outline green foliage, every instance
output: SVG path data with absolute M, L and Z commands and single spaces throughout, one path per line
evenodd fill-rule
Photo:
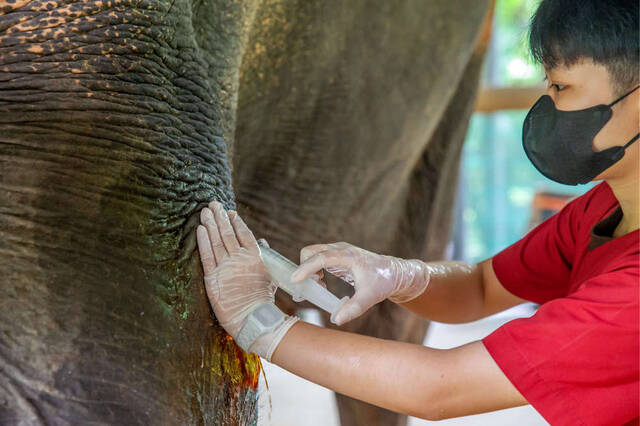
M 497 84 L 511 86 L 539 84 L 544 75 L 541 67 L 534 62 L 530 54 L 527 41 L 529 21 L 537 7 L 539 0 L 497 0 L 494 18 L 493 37 L 492 41 L 495 52 L 494 58 L 496 62 L 494 78 Z

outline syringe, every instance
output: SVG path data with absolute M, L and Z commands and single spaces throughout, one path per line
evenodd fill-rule
M 299 302 L 306 300 L 320 308 L 331 314 L 331 320 L 333 323 L 334 315 L 338 310 L 350 297 L 346 296 L 340 299 L 311 278 L 307 278 L 299 283 L 293 283 L 290 278 L 292 273 L 299 266 L 288 259 L 259 240 L 258 243 L 261 257 L 269 273 L 279 287 L 292 296 L 294 301 Z

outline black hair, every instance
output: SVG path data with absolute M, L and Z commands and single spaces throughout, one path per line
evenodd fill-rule
M 592 59 L 594 63 L 603 65 L 609 72 L 616 97 L 629 90 L 638 84 L 640 67 L 639 0 L 542 0 L 530 21 L 529 36 L 529 44 L 533 58 L 547 68 L 552 68 L 558 65 L 570 66 L 582 59 Z

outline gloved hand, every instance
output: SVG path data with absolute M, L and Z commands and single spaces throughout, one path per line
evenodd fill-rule
M 274 304 L 276 287 L 262 261 L 255 237 L 237 213 L 230 210 L 228 216 L 220 203 L 213 202 L 201 211 L 200 219 L 202 224 L 197 229 L 197 241 L 204 272 L 205 288 L 216 317 L 223 328 L 236 340 L 249 314 L 259 306 L 265 303 Z M 288 330 L 300 318 L 293 316 L 285 315 L 285 321 L 274 330 L 259 337 L 243 350 L 255 353 L 270 361 L 275 348 Z
M 419 260 L 407 260 L 374 253 L 344 242 L 339 243 L 311 245 L 303 248 L 300 255 L 301 264 L 292 275 L 292 281 L 298 282 L 310 276 L 323 268 L 355 286 L 355 294 L 334 314 L 335 324 L 341 325 L 361 315 L 374 305 L 388 298 L 395 303 L 405 303 L 417 297 L 425 291 L 430 279 L 429 268 L 427 264 Z

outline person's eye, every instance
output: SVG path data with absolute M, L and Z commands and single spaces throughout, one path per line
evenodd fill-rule
M 550 87 L 555 87 L 557 91 L 562 91 L 564 88 L 565 90 L 566 85 L 559 84 L 555 84 L 553 83 L 548 86 Z M 545 76 L 542 80 L 543 81 L 548 81 L 548 79 L 546 75 Z

